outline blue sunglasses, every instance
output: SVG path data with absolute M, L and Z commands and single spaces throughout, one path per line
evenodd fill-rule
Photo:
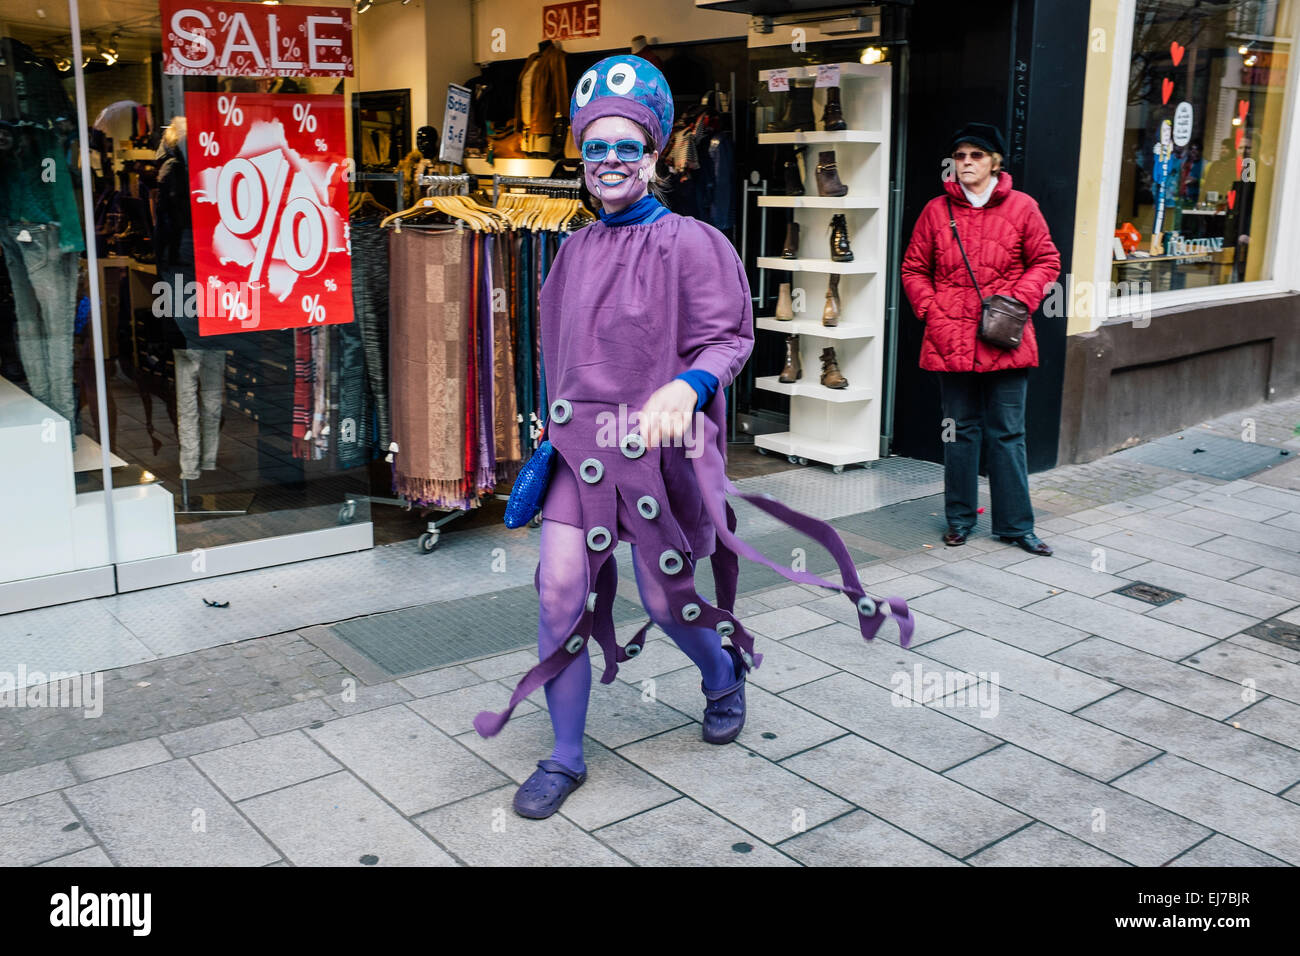
M 646 145 L 642 142 L 630 139 L 622 140 L 612 144 L 602 140 L 593 139 L 585 141 L 582 146 L 582 156 L 585 161 L 596 163 L 604 161 L 612 149 L 617 160 L 624 162 L 634 162 L 640 160 L 645 153 Z

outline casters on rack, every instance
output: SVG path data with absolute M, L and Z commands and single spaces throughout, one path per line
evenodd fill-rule
M 418 546 L 420 551 L 425 554 L 429 554 L 436 549 L 440 538 L 440 531 L 431 524 L 428 531 L 422 534 L 418 540 Z
M 354 519 L 356 512 L 356 504 L 355 500 L 348 499 L 340 508 L 338 515 L 338 523 L 342 525 L 350 523 Z
M 788 455 L 787 458 L 788 462 L 792 464 L 798 464 L 799 462 L 798 456 L 792 455 Z
M 769 453 L 768 449 L 764 447 L 758 446 L 757 450 L 760 455 L 767 456 Z
M 835 465 L 831 467 L 834 474 L 841 474 L 844 470 L 844 465 Z
M 808 459 L 804 457 L 799 457 L 796 462 L 800 465 L 808 465 Z

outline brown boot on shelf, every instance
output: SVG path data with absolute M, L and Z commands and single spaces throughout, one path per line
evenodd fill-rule
M 834 131 L 845 130 L 847 126 L 842 115 L 839 85 L 826 88 L 826 101 L 823 116 L 823 127 L 825 131 Z
M 786 354 L 785 365 L 779 376 L 779 382 L 788 384 L 793 383 L 800 379 L 802 375 L 799 346 L 799 337 L 795 335 L 788 335 L 786 339 Z
M 805 194 L 805 189 L 802 177 L 802 163 L 801 156 L 802 150 L 796 150 L 796 158 L 784 163 L 785 189 L 786 196 L 800 196 Z
M 851 262 L 855 259 L 849 243 L 846 219 L 843 214 L 832 216 L 830 228 L 831 232 L 830 241 L 831 260 L 835 262 Z
M 787 259 L 794 259 L 798 257 L 799 230 L 799 224 L 793 220 L 788 223 L 785 241 L 781 257 Z
M 768 124 L 768 132 L 815 131 L 815 124 L 813 110 L 814 86 L 800 86 L 791 84 L 787 95 L 786 108 L 781 118 Z
M 822 370 L 820 381 L 823 386 L 835 389 L 842 389 L 847 387 L 849 383 L 840 372 L 833 347 L 827 347 L 822 350 L 821 356 Z
M 842 197 L 848 193 L 848 187 L 839 180 L 835 151 L 819 151 L 819 159 L 816 169 L 816 179 L 819 196 L 828 197 Z
M 840 278 L 839 274 L 830 274 L 829 279 L 822 319 L 823 326 L 833 327 L 838 325 L 838 321 L 840 314 L 840 300 L 838 288 Z
M 775 319 L 786 321 L 793 320 L 794 316 L 791 293 L 790 283 L 780 283 L 778 301 L 775 314 Z

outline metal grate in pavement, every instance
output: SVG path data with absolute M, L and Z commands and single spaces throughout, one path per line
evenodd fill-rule
M 1295 459 L 1290 450 L 1213 435 L 1202 429 L 1188 429 L 1180 433 L 1168 436 L 1116 453 L 1113 458 L 1126 459 L 1172 470 L 1228 481 L 1244 478 L 1271 467 Z
M 332 625 L 328 631 L 393 678 L 510 651 L 536 648 L 538 617 L 537 592 L 529 585 L 481 595 L 377 614 Z M 640 606 L 616 596 L 613 609 L 615 625 L 645 618 Z
M 1294 624 L 1278 619 L 1272 619 L 1245 629 L 1242 633 L 1296 651 L 1300 651 L 1300 625 Z
M 1143 582 L 1135 582 L 1129 585 L 1115 589 L 1113 593 L 1156 606 L 1164 606 L 1186 595 Z

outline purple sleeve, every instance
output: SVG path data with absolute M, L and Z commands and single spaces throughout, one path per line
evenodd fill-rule
M 692 219 L 686 219 L 679 234 L 678 253 L 680 265 L 679 284 L 677 289 L 679 322 L 678 350 L 689 370 L 706 372 L 716 379 L 721 389 L 730 384 L 748 359 L 753 347 L 754 339 L 750 290 L 742 262 L 728 239 L 715 228 Z

